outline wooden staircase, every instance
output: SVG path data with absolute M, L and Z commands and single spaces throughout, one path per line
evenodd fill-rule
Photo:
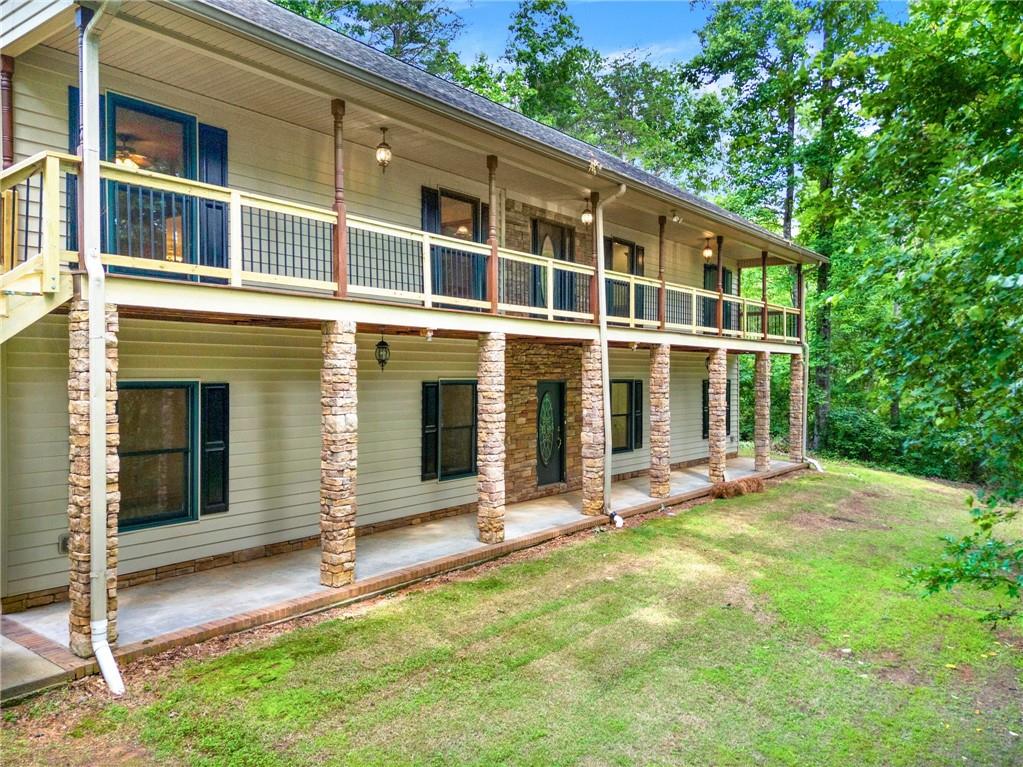
M 5 169 L 0 176 L 0 344 L 6 341 L 61 305 L 71 297 L 73 289 L 71 274 L 60 269 L 61 255 L 60 186 L 61 157 L 43 153 Z

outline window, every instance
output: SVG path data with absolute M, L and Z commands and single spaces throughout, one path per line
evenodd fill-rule
M 643 382 L 639 380 L 617 380 L 611 382 L 611 418 L 612 452 L 626 452 L 642 447 L 642 428 L 643 424 L 642 395 Z
M 422 382 L 422 439 L 421 480 L 437 479 L 444 480 L 476 474 L 477 398 L 477 385 L 475 381 L 442 381 L 438 382 Z
M 645 251 L 643 247 L 629 241 L 613 237 L 604 237 L 604 253 L 605 269 L 621 273 L 637 275 L 643 275 L 645 264 Z
M 702 395 L 702 439 L 709 439 L 709 380 L 703 380 Z M 729 379 L 726 382 L 726 436 L 731 435 L 732 419 L 732 391 L 733 381 Z
M 121 501 L 118 527 L 123 531 L 196 519 L 199 513 L 213 513 L 228 510 L 228 386 L 224 384 L 198 384 L 194 382 L 122 382 L 119 386 L 118 405 L 120 436 L 119 456 Z
M 568 227 L 553 223 L 542 219 L 534 218 L 531 222 L 531 237 L 533 254 L 559 260 L 574 261 L 574 230 Z

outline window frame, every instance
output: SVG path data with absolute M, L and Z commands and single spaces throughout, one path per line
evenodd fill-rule
M 444 187 L 437 187 L 438 199 L 438 231 L 443 227 L 442 214 L 443 198 L 446 197 L 473 205 L 473 223 L 471 237 L 466 242 L 482 243 L 486 241 L 486 226 L 483 222 L 483 204 L 480 198 Z M 454 239 L 461 239 L 453 236 L 441 234 Z
M 606 271 L 613 271 L 613 248 L 614 244 L 627 246 L 629 250 L 628 258 L 629 262 L 627 274 L 634 276 L 645 276 L 645 248 L 634 241 L 628 240 L 618 236 L 610 235 L 605 235 L 605 249 L 604 258 Z M 607 243 L 611 243 L 612 251 L 607 250 Z
M 117 108 L 121 107 L 162 119 L 182 124 L 185 143 L 185 175 L 180 178 L 191 180 L 198 180 L 198 119 L 196 115 L 140 99 L 107 89 L 105 93 L 106 125 L 104 160 L 113 162 L 112 155 L 117 145 L 116 138 L 117 129 L 115 117 Z
M 199 482 L 201 441 L 200 434 L 200 380 L 143 380 L 141 381 L 118 381 L 118 391 L 125 389 L 185 389 L 188 393 L 188 459 L 186 465 L 188 469 L 186 492 L 187 514 L 170 519 L 146 520 L 135 523 L 124 523 L 120 517 L 118 523 L 118 534 L 159 527 L 195 522 L 199 520 Z M 118 459 L 152 451 L 142 451 L 124 454 L 118 447 Z M 119 396 L 118 401 L 118 412 L 120 413 L 121 401 Z
M 444 482 L 478 475 L 478 379 L 456 379 L 440 379 L 421 382 L 421 481 L 429 481 Z M 445 386 L 458 386 L 469 384 L 472 388 L 472 402 L 471 447 L 472 457 L 470 470 L 446 475 L 443 470 L 442 437 L 444 431 L 443 414 L 443 393 Z M 425 419 L 427 392 L 430 387 L 436 387 L 436 427 L 427 427 Z M 436 467 L 433 474 L 425 471 L 427 444 L 432 444 Z
M 608 383 L 612 388 L 610 400 L 612 404 L 611 419 L 613 423 L 614 417 L 626 417 L 628 426 L 627 431 L 627 446 L 615 448 L 612 443 L 612 454 L 617 454 L 631 452 L 642 448 L 642 423 L 644 411 L 642 401 L 642 393 L 645 382 L 641 379 L 613 379 Z M 628 386 L 628 407 L 626 413 L 616 413 L 613 409 L 613 389 L 616 384 Z

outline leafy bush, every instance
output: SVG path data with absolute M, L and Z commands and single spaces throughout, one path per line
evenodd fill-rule
M 867 409 L 843 406 L 832 407 L 829 417 L 827 441 L 825 447 L 828 452 L 850 458 L 881 464 L 895 464 L 901 455 L 901 440 L 898 434 L 875 413 Z

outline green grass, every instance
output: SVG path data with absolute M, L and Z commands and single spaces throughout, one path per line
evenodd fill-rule
M 77 706 L 75 693 L 54 694 L 19 707 L 4 725 L 4 754 L 23 764 L 343 765 L 951 765 L 1019 765 L 1023 757 L 1023 673 L 1020 626 L 1005 627 L 996 635 L 976 620 L 989 595 L 968 593 L 922 598 L 900 576 L 901 569 L 938 551 L 937 535 L 964 528 L 964 490 L 835 462 L 825 475 L 807 475 L 755 495 L 709 504 L 612 533 L 597 534 L 545 554 L 381 604 L 358 617 L 326 621 L 209 660 L 185 664 L 145 682 L 133 681 L 134 700 Z

